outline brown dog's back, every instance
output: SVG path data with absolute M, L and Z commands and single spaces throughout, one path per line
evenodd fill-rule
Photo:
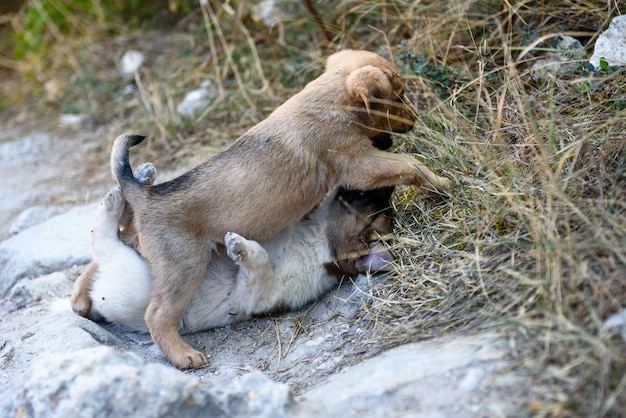
M 333 181 L 321 166 L 316 165 L 316 159 L 289 149 L 277 140 L 244 136 L 223 152 L 172 181 L 149 187 L 142 185 L 135 180 L 128 159 L 128 147 L 140 143 L 143 138 L 135 135 L 122 135 L 115 143 L 112 155 L 113 174 L 121 185 L 125 197 L 135 211 L 139 230 L 147 223 L 155 225 L 163 222 L 176 229 L 172 222 L 180 222 L 180 228 L 194 235 L 204 236 L 220 242 L 227 231 L 235 230 L 252 239 L 265 240 L 311 211 L 326 195 Z M 143 205 L 149 205 L 149 216 L 141 217 Z

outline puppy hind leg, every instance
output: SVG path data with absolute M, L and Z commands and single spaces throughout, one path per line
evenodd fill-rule
M 436 192 L 449 192 L 451 188 L 450 181 L 449 179 L 439 176 L 434 173 L 429 169 L 421 162 L 414 163 L 414 165 L 419 177 L 421 177 L 422 181 L 421 187 L 428 190 Z
M 70 303 L 74 311 L 81 316 L 86 317 L 90 316 L 92 308 L 92 301 L 90 295 L 98 269 L 98 263 L 107 263 L 111 261 L 109 255 L 116 246 L 123 245 L 118 238 L 118 226 L 121 216 L 125 209 L 125 202 L 119 187 L 113 187 L 105 196 L 96 212 L 91 232 L 91 244 L 92 254 L 94 259 L 76 281 L 70 299 Z
M 208 364 L 207 357 L 201 352 L 194 349 L 183 340 L 178 330 L 179 320 L 184 309 L 199 285 L 205 274 L 210 257 L 215 250 L 210 246 L 195 242 L 192 246 L 187 243 L 172 243 L 171 248 L 185 248 L 185 253 L 169 255 L 166 248 L 161 248 L 161 254 L 151 254 L 150 261 L 154 277 L 152 293 L 144 318 L 153 340 L 171 363 L 178 368 L 185 369 L 202 367 Z
M 153 185 L 156 175 L 156 169 L 153 163 L 149 162 L 140 164 L 135 170 L 134 175 L 138 182 L 144 185 Z

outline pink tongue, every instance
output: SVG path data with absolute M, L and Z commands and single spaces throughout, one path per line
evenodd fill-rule
M 379 242 L 375 242 L 370 245 L 370 254 L 361 257 L 356 261 L 355 265 L 360 272 L 375 271 L 386 271 L 391 270 L 391 266 L 392 258 L 390 254 L 386 249 L 383 244 Z

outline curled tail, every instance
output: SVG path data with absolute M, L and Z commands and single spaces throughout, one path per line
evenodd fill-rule
M 111 154 L 111 170 L 114 177 L 118 182 L 122 190 L 125 199 L 133 205 L 139 199 L 144 196 L 145 186 L 136 179 L 133 173 L 129 160 L 129 148 L 142 142 L 146 136 L 127 134 L 122 134 L 115 140 Z

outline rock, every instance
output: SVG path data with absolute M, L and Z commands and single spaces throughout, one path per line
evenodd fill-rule
M 56 298 L 60 299 L 65 297 L 69 288 L 69 280 L 66 274 L 62 272 L 55 272 L 48 275 L 45 275 L 32 280 L 21 280 L 13 286 L 4 302 L 0 308 L 0 315 L 4 316 L 13 311 L 18 310 L 33 304 Z
M 543 58 L 536 61 L 533 65 L 531 71 L 531 77 L 542 80 L 559 75 L 565 74 L 574 71 L 580 67 L 580 62 L 585 56 L 585 51 L 580 41 L 570 36 L 560 35 L 557 40 L 555 47 L 558 52 L 549 53 Z
M 78 193 L 84 197 L 84 188 L 80 186 L 69 185 L 68 179 L 78 174 L 77 166 L 85 163 L 77 161 L 85 155 L 81 152 L 77 152 L 82 144 L 78 140 L 70 141 L 65 138 L 54 137 L 46 133 L 33 133 L 21 136 L 7 128 L 0 136 L 0 241 L 9 236 L 9 229 L 16 217 L 27 208 L 34 206 L 39 202 L 61 201 L 67 198 L 78 200 Z
M 214 100 L 217 94 L 217 88 L 208 80 L 201 83 L 201 88 L 187 93 L 181 103 L 177 107 L 177 113 L 183 117 L 192 118 L 198 114 Z
M 38 361 L 15 391 L 7 391 L 2 398 L 4 402 L 0 407 L 3 416 L 56 417 L 117 417 L 121 416 L 180 417 L 208 416 L 213 417 L 285 417 L 294 404 L 287 385 L 275 383 L 260 373 L 249 374 L 234 382 L 221 388 L 211 388 L 202 384 L 198 378 L 187 375 L 173 368 L 159 364 L 147 364 L 135 354 L 120 353 L 109 347 L 98 347 L 48 356 Z
M 127 79 L 133 78 L 135 74 L 143 64 L 145 62 L 145 58 L 144 54 L 138 51 L 134 50 L 127 50 L 119 61 L 119 70 L 122 76 Z
M 594 51 L 589 61 L 597 70 L 600 66 L 600 59 L 603 58 L 609 65 L 618 67 L 626 65 L 626 15 L 613 17 L 608 29 L 601 34 L 597 40 L 594 47 Z
M 286 18 L 285 13 L 281 9 L 279 0 L 263 0 L 256 4 L 251 6 L 250 10 L 252 19 L 257 22 L 262 22 L 266 27 L 271 27 L 279 23 Z
M 510 374 L 505 374 L 507 349 L 503 341 L 490 334 L 409 344 L 386 352 L 372 359 L 345 370 L 333 376 L 324 384 L 307 392 L 300 399 L 303 417 L 352 416 L 367 411 L 366 417 L 410 416 L 415 417 L 437 417 L 456 416 L 471 417 L 494 416 L 511 416 L 520 411 L 520 404 L 504 394 L 502 388 L 512 384 L 511 379 L 518 379 Z
M 260 372 L 251 372 L 221 387 L 212 388 L 210 391 L 221 406 L 222 404 L 230 417 L 269 417 L 274 418 L 291 417 L 296 406 L 295 401 L 288 385 L 275 382 Z
M 65 113 L 60 115 L 59 120 L 61 126 L 72 127 L 78 127 L 90 117 L 86 114 L 81 114 Z
M 15 140 L 10 142 L 0 143 L 0 165 L 6 165 L 21 164 L 28 159 L 28 157 L 39 150 L 43 143 L 45 143 L 50 137 L 44 133 L 35 133 L 25 136 L 19 140 Z
M 0 355 L 3 366 L 0 370 L 0 389 L 15 385 L 21 376 L 29 370 L 35 360 L 41 357 L 52 354 L 70 353 L 79 349 L 98 347 L 103 344 L 119 346 L 123 343 L 119 338 L 93 322 L 78 316 L 71 311 L 67 299 L 63 305 L 58 300 L 51 305 L 43 302 L 32 303 L 11 312 L 9 316 L 2 312 L 3 322 L 0 327 L 0 348 Z M 59 287 L 67 291 L 71 283 L 64 277 L 62 282 L 58 282 Z M 5 320 L 11 317 L 11 321 Z M 16 323 L 21 324 L 17 328 Z
M 26 277 L 33 277 L 61 270 L 76 264 L 84 264 L 91 260 L 89 233 L 97 204 L 92 204 L 87 206 L 78 207 L 19 233 L 0 243 L 0 299 L 4 296 L 19 279 Z
M 14 235 L 23 230 L 31 227 L 49 219 L 51 217 L 59 213 L 60 209 L 56 207 L 48 206 L 36 206 L 23 210 L 12 223 L 9 229 L 9 234 Z
M 600 328 L 600 332 L 609 334 L 614 333 L 621 333 L 622 338 L 626 341 L 626 308 L 625 308 L 607 318 L 602 324 Z
M 346 319 L 353 319 L 356 314 L 363 305 L 372 301 L 371 296 L 372 285 L 371 280 L 372 276 L 364 274 L 360 274 L 355 278 L 353 283 L 344 285 L 339 288 L 331 300 L 331 307 L 332 311 L 337 313 Z

